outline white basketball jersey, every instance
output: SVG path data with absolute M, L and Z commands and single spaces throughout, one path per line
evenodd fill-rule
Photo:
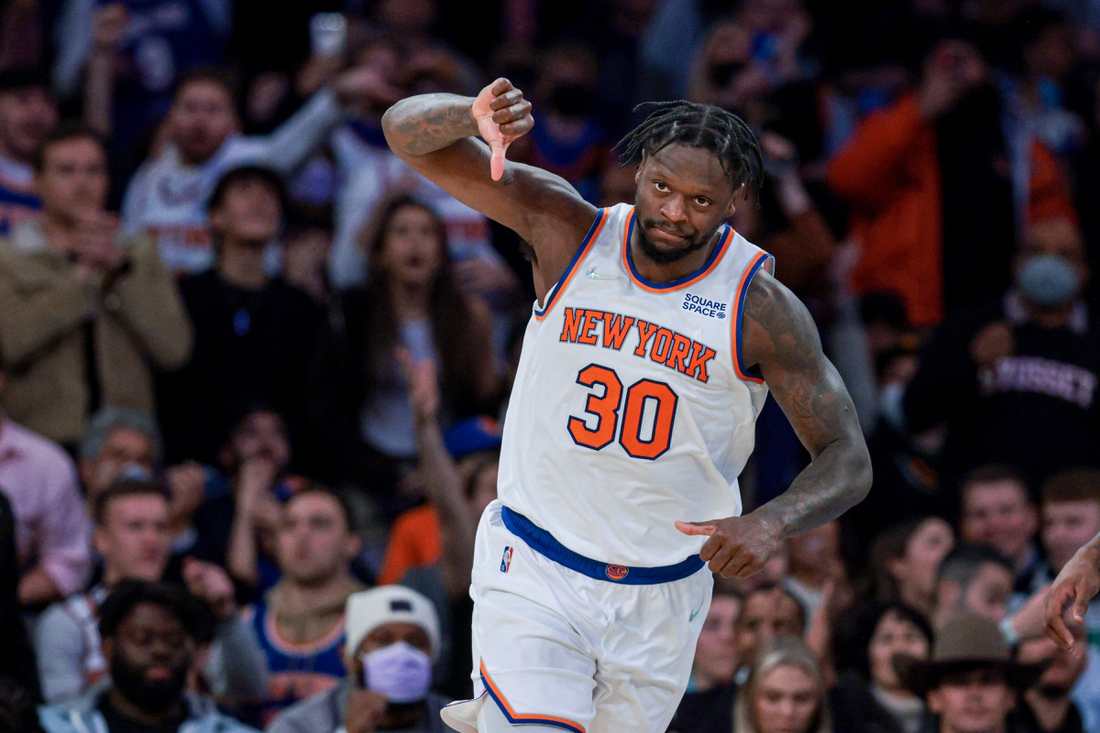
M 572 263 L 529 322 L 504 428 L 499 485 L 500 502 L 549 532 L 568 549 L 602 562 L 647 567 L 675 564 L 698 552 L 706 538 L 685 536 L 674 527 L 674 520 L 700 521 L 739 515 L 742 507 L 737 479 L 754 447 L 754 422 L 768 393 L 762 379 L 746 370 L 740 359 L 740 312 L 750 280 L 763 265 L 770 268 L 773 258 L 724 225 L 715 251 L 699 272 L 670 283 L 645 281 L 634 269 L 628 245 L 634 218 L 633 206 L 622 204 L 600 211 Z

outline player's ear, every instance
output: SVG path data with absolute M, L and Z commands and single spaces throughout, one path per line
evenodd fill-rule
M 725 216 L 727 218 L 731 217 L 735 211 L 738 204 L 742 199 L 747 199 L 747 190 L 746 186 L 743 182 L 734 192 L 729 203 Z

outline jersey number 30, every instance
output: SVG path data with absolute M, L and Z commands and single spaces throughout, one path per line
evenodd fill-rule
M 573 416 L 568 419 L 568 431 L 577 444 L 593 450 L 601 450 L 613 442 L 618 432 L 618 441 L 627 454 L 635 458 L 653 460 L 663 454 L 670 446 L 678 396 L 666 383 L 647 379 L 639 380 L 627 388 L 624 401 L 622 382 L 614 370 L 593 363 L 578 372 L 577 383 L 591 389 L 603 387 L 602 397 L 594 390 L 587 398 L 585 412 L 597 418 L 594 428 L 590 428 L 584 419 Z M 647 439 L 642 438 L 643 418 L 647 402 L 651 402 L 655 408 L 652 421 L 652 435 Z

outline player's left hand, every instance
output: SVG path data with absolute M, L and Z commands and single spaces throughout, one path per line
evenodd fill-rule
M 701 559 L 708 564 L 710 570 L 727 578 L 734 577 L 744 579 L 758 572 L 778 550 L 781 539 L 781 527 L 777 521 L 756 512 L 745 516 L 699 522 L 675 521 L 676 528 L 685 534 L 694 536 L 705 535 L 709 537 L 699 553 Z

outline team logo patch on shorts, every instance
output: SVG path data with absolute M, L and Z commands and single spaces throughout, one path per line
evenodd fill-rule
M 513 552 L 512 548 L 510 546 L 506 546 L 503 553 L 500 568 L 501 573 L 507 573 L 509 570 Z
M 629 571 L 628 567 L 620 565 L 608 564 L 605 571 L 608 578 L 613 581 L 619 581 L 625 578 Z

